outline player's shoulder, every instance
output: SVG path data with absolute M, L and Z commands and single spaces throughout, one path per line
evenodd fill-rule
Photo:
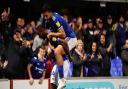
M 53 15 L 55 17 L 60 16 L 57 12 L 54 12 Z
M 52 18 L 53 21 L 55 21 L 63 17 L 59 14 L 55 12 L 54 11 Z

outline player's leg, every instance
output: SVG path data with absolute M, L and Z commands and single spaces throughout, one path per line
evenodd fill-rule
M 64 77 L 63 72 L 63 59 L 62 55 L 66 54 L 65 53 L 62 45 L 58 45 L 55 49 L 54 51 L 56 60 L 57 62 L 59 75 L 61 79 L 62 78 Z
M 65 82 L 64 75 L 63 62 L 63 56 L 65 53 L 62 45 L 59 45 L 55 48 L 54 53 L 55 51 L 55 56 L 57 63 L 58 67 L 59 79 L 58 84 L 58 88 L 56 89 L 62 89 L 60 88 L 65 87 Z
M 72 61 L 71 55 L 68 44 L 67 43 L 64 39 L 59 39 L 60 42 L 59 42 L 63 47 L 65 52 L 68 56 L 69 57 L 69 61 Z
M 77 38 L 71 38 L 67 37 L 65 40 L 61 39 L 60 40 L 60 44 L 62 44 L 62 45 L 64 49 L 64 50 L 68 56 L 69 57 L 69 61 L 71 61 L 72 57 L 71 59 L 71 55 L 70 51 L 76 46 Z M 72 69 L 72 64 L 68 62 L 68 61 L 67 59 L 64 63 L 64 78 L 71 77 L 72 76 L 72 72 L 73 68 Z
M 64 78 L 66 79 L 70 77 L 69 72 L 68 74 L 70 66 L 70 62 L 67 60 L 65 60 L 63 65 L 64 67 Z
M 58 64 L 54 65 L 52 71 L 51 72 L 50 81 L 51 85 L 51 89 L 57 89 L 58 81 L 58 72 L 57 65 Z

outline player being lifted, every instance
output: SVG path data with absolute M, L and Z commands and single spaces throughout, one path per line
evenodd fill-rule
M 59 44 L 55 45 L 54 43 L 54 50 L 55 58 L 57 62 L 57 67 L 53 67 L 52 73 L 50 74 L 55 74 L 53 73 L 56 69 L 57 68 L 59 75 L 58 88 L 56 89 L 62 89 L 65 85 L 65 77 L 66 77 L 68 72 L 64 72 L 63 63 L 64 63 L 63 58 L 64 60 L 65 51 L 68 56 L 70 60 L 71 59 L 70 52 L 68 51 L 75 47 L 77 41 L 75 33 L 73 31 L 64 18 L 57 13 L 54 13 L 49 5 L 48 6 L 47 4 L 43 6 L 41 13 L 42 18 L 44 22 L 41 22 L 44 24 L 42 24 L 45 29 L 49 29 L 48 32 L 47 37 L 50 41 L 52 38 L 52 41 L 56 41 L 56 42 L 61 44 L 57 45 Z M 55 82 L 55 78 L 51 78 L 51 82 Z M 68 67 L 68 64 L 67 65 Z

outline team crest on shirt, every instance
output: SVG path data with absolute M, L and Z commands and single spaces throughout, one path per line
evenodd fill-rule
M 56 22 L 56 26 L 59 27 L 60 27 L 60 23 L 58 22 Z

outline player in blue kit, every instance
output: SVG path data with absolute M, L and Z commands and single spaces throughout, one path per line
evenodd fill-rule
M 47 29 L 49 29 L 49 33 L 47 37 L 50 39 L 52 37 L 56 37 L 62 41 L 63 40 L 69 45 L 63 48 L 67 51 L 65 52 L 67 52 L 71 50 L 71 49 L 75 47 L 77 40 L 76 36 L 74 32 L 67 22 L 66 21 L 62 16 L 55 12 L 52 12 L 51 8 L 50 6 L 46 4 L 43 8 L 42 11 L 40 19 L 40 22 L 42 22 L 42 26 Z M 70 60 L 70 55 L 69 58 Z M 69 54 L 68 52 L 67 54 Z
M 65 84 L 64 74 L 63 61 L 64 63 L 63 58 L 64 53 L 65 55 L 65 51 L 68 55 L 69 59 L 71 59 L 69 51 L 70 50 L 75 47 L 77 41 L 75 33 L 73 31 L 64 18 L 57 13 L 53 13 L 49 5 L 45 5 L 42 10 L 41 16 L 42 16 L 45 22 L 44 21 L 42 25 L 47 29 L 49 29 L 49 31 L 47 37 L 49 39 L 53 39 L 55 41 L 59 41 L 57 42 L 61 41 L 62 43 L 62 40 L 68 44 L 68 47 L 65 43 L 65 45 L 57 45 L 54 50 L 55 57 L 57 62 L 57 66 L 59 74 L 59 84 L 57 89 L 63 89 L 61 88 L 65 85 L 64 82 Z M 53 68 L 54 70 L 54 67 Z
M 46 60 L 45 55 L 46 51 L 45 46 L 40 46 L 38 50 L 38 52 L 37 56 L 33 57 L 29 63 L 28 64 L 27 68 L 30 80 L 29 81 L 30 85 L 32 85 L 34 81 L 34 79 L 39 79 L 39 84 L 41 84 L 45 76 L 46 64 Z

